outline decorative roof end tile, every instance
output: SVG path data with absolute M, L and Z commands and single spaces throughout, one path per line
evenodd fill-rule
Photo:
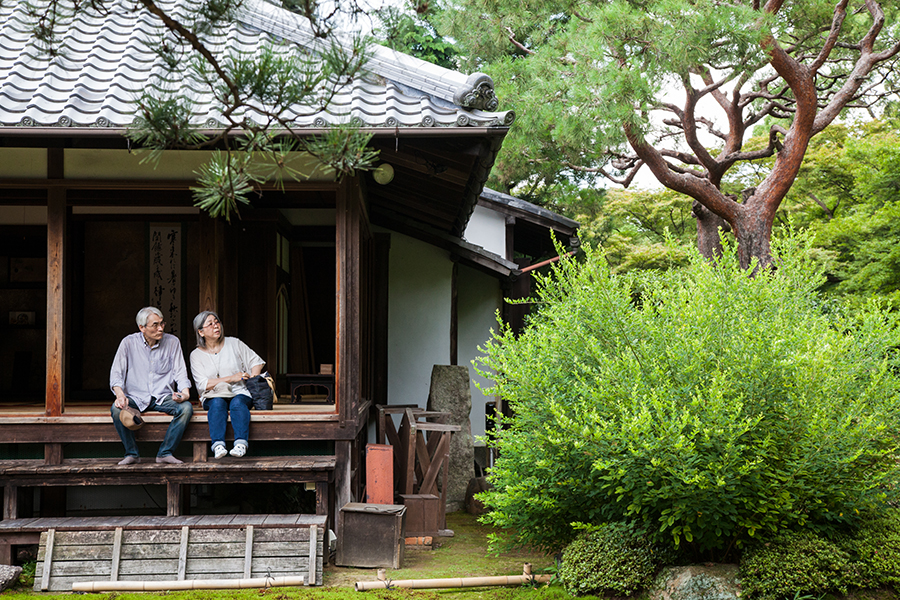
M 462 107 L 469 109 L 476 109 L 488 111 L 496 111 L 499 106 L 499 102 L 495 95 L 493 80 L 487 75 L 483 73 L 474 73 L 468 77 L 464 86 L 458 89 L 453 98 L 454 103 Z

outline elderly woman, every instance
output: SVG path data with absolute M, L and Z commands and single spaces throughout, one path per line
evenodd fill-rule
M 213 454 L 216 459 L 224 457 L 227 452 L 224 439 L 227 419 L 230 411 L 235 440 L 230 456 L 243 457 L 248 449 L 251 398 L 245 382 L 249 378 L 260 374 L 265 363 L 255 352 L 237 338 L 224 336 L 224 330 L 217 314 L 211 311 L 203 311 L 193 319 L 193 326 L 196 333 L 197 347 L 190 355 L 191 370 L 204 409 L 208 411 L 208 422 Z

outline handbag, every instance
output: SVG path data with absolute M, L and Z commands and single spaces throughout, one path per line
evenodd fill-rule
M 272 410 L 273 406 L 275 389 L 273 377 L 269 376 L 268 371 L 261 374 L 250 378 L 246 382 L 246 386 L 251 395 L 252 403 L 252 408 L 258 410 Z

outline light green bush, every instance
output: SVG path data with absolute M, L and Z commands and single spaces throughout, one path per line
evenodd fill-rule
M 569 593 L 576 596 L 589 595 L 612 595 L 628 596 L 648 586 L 661 566 L 672 558 L 671 552 L 667 552 L 653 543 L 645 536 L 637 534 L 627 527 L 608 525 L 596 529 L 577 538 L 565 548 L 558 574 L 561 582 Z
M 821 301 L 816 291 L 822 281 L 802 246 L 794 244 L 775 250 L 777 269 L 752 276 L 739 268 L 732 248 L 715 266 L 695 255 L 688 269 L 652 274 L 613 275 L 600 254 L 587 247 L 584 261 L 562 260 L 549 276 L 537 279 L 537 310 L 520 338 L 503 329 L 486 344 L 478 369 L 497 383 L 487 393 L 501 395 L 517 414 L 498 436 L 499 458 L 490 476 L 495 489 L 481 496 L 491 511 L 486 519 L 511 533 L 511 541 L 557 551 L 576 536 L 571 523 L 633 523 L 661 544 L 702 552 L 704 560 L 724 558 L 748 541 L 787 530 L 835 531 L 854 522 L 860 513 L 882 511 L 893 483 L 898 424 L 897 327 L 895 317 L 875 307 L 851 315 Z

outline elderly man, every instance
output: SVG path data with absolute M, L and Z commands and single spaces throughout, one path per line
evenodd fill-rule
M 139 454 L 133 431 L 124 425 L 120 416 L 123 409 L 130 407 L 142 413 L 151 410 L 165 413 L 173 416 L 156 458 L 156 463 L 182 464 L 172 453 L 179 443 L 193 412 L 190 400 L 190 386 L 180 341 L 175 336 L 164 333 L 165 324 L 161 311 L 154 307 L 145 307 L 138 312 L 136 318 L 139 332 L 128 335 L 120 343 L 110 371 L 110 387 L 116 397 L 111 410 L 113 422 L 125 448 L 125 458 L 117 464 L 126 465 L 139 462 Z

